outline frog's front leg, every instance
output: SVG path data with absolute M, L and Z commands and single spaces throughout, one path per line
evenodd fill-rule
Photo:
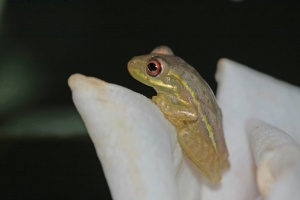
M 186 103 L 182 103 L 184 100 L 179 99 L 175 96 L 170 96 L 163 94 L 158 94 L 157 96 L 153 96 L 152 101 L 159 106 L 159 107 L 166 117 L 167 118 L 173 123 L 173 121 L 192 121 L 197 120 L 198 116 L 198 113 L 194 106 Z M 172 100 L 177 100 L 175 104 L 171 99 L 172 97 Z

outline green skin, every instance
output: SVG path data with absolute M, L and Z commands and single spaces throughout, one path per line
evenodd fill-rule
M 223 170 L 229 168 L 228 153 L 222 129 L 222 113 L 217 104 L 216 99 L 212 91 L 208 85 L 193 67 L 180 58 L 174 55 L 171 49 L 165 46 L 161 46 L 154 49 L 149 55 L 137 56 L 131 59 L 128 64 L 128 69 L 131 75 L 139 81 L 155 89 L 158 96 L 153 96 L 152 100 L 161 110 L 169 121 L 176 127 L 177 131 L 178 140 L 185 154 L 200 171 L 204 176 L 214 183 L 221 181 L 221 174 Z M 148 62 L 153 59 L 158 60 L 162 67 L 161 72 L 156 76 L 150 76 L 147 72 L 147 68 Z

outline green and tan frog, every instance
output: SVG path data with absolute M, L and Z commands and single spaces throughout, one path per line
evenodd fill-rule
M 147 55 L 137 56 L 131 59 L 128 64 L 128 69 L 130 73 L 134 78 L 143 83 L 154 88 L 157 92 L 157 96 L 153 96 L 152 100 L 161 110 L 166 118 L 176 127 L 178 140 L 186 156 L 191 160 L 204 176 L 214 183 L 219 182 L 221 178 L 222 171 L 229 168 L 228 153 L 223 133 L 222 124 L 222 114 L 215 97 L 209 86 L 192 66 L 191 66 L 182 59 L 174 55 L 171 49 L 165 46 L 159 46 Z

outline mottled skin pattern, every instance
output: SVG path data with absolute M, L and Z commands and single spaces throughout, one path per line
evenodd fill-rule
M 161 110 L 169 121 L 176 127 L 177 131 L 178 140 L 187 157 L 195 164 L 202 174 L 212 182 L 219 182 L 221 179 L 221 172 L 229 167 L 228 153 L 223 133 L 222 124 L 222 113 L 216 102 L 215 96 L 208 85 L 193 67 L 180 58 L 175 56 L 170 48 L 163 46 L 155 48 L 149 55 L 138 56 L 131 59 L 128 64 L 128 70 L 133 77 L 143 83 L 154 88 L 157 92 L 157 96 L 153 96 L 152 100 Z M 158 60 L 162 67 L 162 71 L 155 77 L 147 75 L 147 64 L 153 59 Z

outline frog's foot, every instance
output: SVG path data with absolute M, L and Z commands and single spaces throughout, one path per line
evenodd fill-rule
M 185 124 L 184 121 L 180 120 L 179 119 L 168 116 L 165 115 L 165 116 L 167 119 L 169 121 L 175 126 L 177 130 L 179 130 L 183 128 L 184 128 Z
M 152 96 L 152 101 L 159 106 L 159 107 L 164 106 L 165 102 L 169 102 L 170 101 L 168 97 L 166 95 L 158 93 L 156 96 Z
M 175 104 L 171 101 L 167 95 L 158 95 L 152 97 L 152 101 L 157 105 L 168 119 L 177 119 L 177 121 L 192 121 L 197 120 L 198 116 L 198 113 L 196 109 L 191 105 L 188 106 L 179 104 Z M 169 120 L 172 121 L 174 120 Z
M 166 95 L 158 94 L 157 96 L 153 96 L 152 99 L 153 102 L 159 107 L 166 117 L 168 120 L 169 118 L 171 122 L 172 120 L 170 119 L 175 118 L 173 119 L 177 118 L 171 115 L 173 114 L 169 114 L 171 113 L 173 109 L 171 107 L 175 105 L 169 100 L 169 99 Z

